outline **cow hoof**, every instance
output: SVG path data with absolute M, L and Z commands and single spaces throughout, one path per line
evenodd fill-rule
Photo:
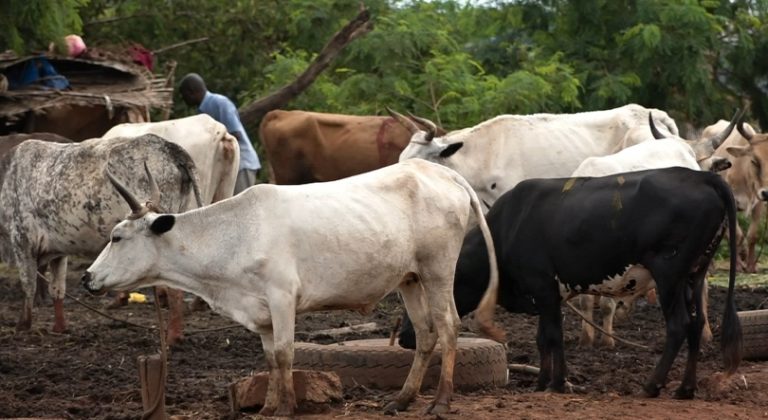
M 649 384 L 644 386 L 642 393 L 643 396 L 647 398 L 655 398 L 659 396 L 662 386 L 651 384 Z
M 675 391 L 674 395 L 674 399 L 693 399 L 695 394 L 695 388 L 684 387 L 680 387 Z
M 169 335 L 167 338 L 167 344 L 170 348 L 171 347 L 178 345 L 184 342 L 184 340 L 185 340 L 183 335 Z
M 18 322 L 16 325 L 16 331 L 18 332 L 27 331 L 31 330 L 31 323 L 27 322 Z
M 450 405 L 448 403 L 444 403 L 432 402 L 428 408 L 426 414 L 430 414 L 440 416 L 449 413 L 450 409 Z
M 405 411 L 408 405 L 400 402 L 396 400 L 390 402 L 385 406 L 384 411 L 384 415 L 396 415 L 400 411 Z
M 578 344 L 578 347 L 584 349 L 589 349 L 593 347 L 594 339 L 592 338 L 581 337 Z
M 294 410 L 289 406 L 279 406 L 277 407 L 265 406 L 259 411 L 259 415 L 267 417 L 290 417 L 294 416 Z
M 609 337 L 604 337 L 606 338 L 601 339 L 599 343 L 600 343 L 600 347 L 606 349 L 611 349 L 615 348 L 615 343 L 614 339 Z

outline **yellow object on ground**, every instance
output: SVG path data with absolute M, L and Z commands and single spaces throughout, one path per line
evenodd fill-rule
M 129 298 L 128 301 L 132 303 L 146 303 L 147 299 L 145 295 L 140 293 L 134 292 L 133 292 L 129 294 Z

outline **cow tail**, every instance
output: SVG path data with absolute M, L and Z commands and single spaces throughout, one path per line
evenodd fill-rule
M 183 168 L 192 185 L 192 188 L 196 203 L 198 208 L 205 206 L 201 197 L 196 169 L 193 163 L 190 162 L 189 164 L 183 165 Z
M 203 203 L 200 192 L 196 166 L 192 158 L 187 151 L 177 144 L 169 141 L 164 141 L 163 144 L 166 149 L 173 157 L 177 167 L 181 173 L 180 194 L 183 198 L 179 206 L 178 213 L 188 210 L 188 202 L 189 186 L 191 185 L 195 200 L 198 208 L 203 207 Z
M 730 263 L 728 292 L 721 336 L 721 347 L 726 371 L 731 374 L 735 372 L 739 365 L 743 354 L 742 329 L 736 310 L 734 298 L 734 294 L 737 260 L 736 228 L 737 224 L 735 200 L 729 187 L 720 176 L 716 176 L 716 189 L 726 206 L 728 220 Z
M 480 201 L 472 187 L 468 184 L 466 180 L 457 174 L 457 181 L 469 194 L 472 206 L 485 242 L 487 249 L 490 268 L 490 277 L 488 286 L 475 312 L 474 318 L 475 326 L 482 334 L 498 342 L 505 343 L 505 331 L 494 324 L 494 314 L 497 300 L 499 285 L 499 275 L 497 262 L 495 248 L 490 230 L 486 221 Z

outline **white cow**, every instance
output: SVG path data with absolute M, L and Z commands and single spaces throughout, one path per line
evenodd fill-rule
M 236 138 L 228 133 L 225 126 L 204 113 L 193 116 L 159 122 L 119 124 L 108 131 L 102 138 L 133 137 L 145 134 L 154 134 L 179 145 L 191 156 L 197 169 L 199 186 L 204 205 L 232 197 L 240 161 L 240 152 Z M 180 291 L 168 291 L 171 316 L 169 320 L 168 335 L 169 342 L 173 344 L 182 339 L 183 297 Z M 112 306 L 126 305 L 128 297 L 127 293 L 122 293 Z M 196 300 L 192 307 L 199 307 L 200 303 Z
M 236 138 L 227 133 L 225 126 L 206 114 L 199 114 L 194 116 L 158 122 L 142 123 L 126 123 L 117 125 L 105 133 L 101 138 L 126 137 L 134 137 L 144 134 L 154 134 L 183 147 L 192 158 L 196 166 L 199 179 L 199 185 L 203 201 L 207 204 L 232 197 L 240 160 L 240 152 Z
M 498 286 L 498 277 L 492 240 L 477 196 L 462 177 L 448 168 L 421 160 L 414 160 L 337 181 L 293 186 L 257 185 L 230 199 L 179 215 L 148 213 L 133 220 L 122 221 L 112 232 L 112 240 L 83 276 L 84 287 L 95 293 L 164 284 L 201 296 L 216 310 L 260 334 L 270 369 L 270 380 L 263 415 L 292 415 L 296 402 L 291 373 L 296 313 L 333 309 L 351 309 L 370 312 L 377 302 L 393 290 L 398 288 L 416 327 L 417 349 L 411 370 L 402 390 L 386 410 L 404 410 L 418 391 L 438 336 L 443 353 L 441 377 L 431 411 L 438 414 L 448 411 L 459 321 L 452 294 L 455 267 L 465 234 L 475 217 L 479 222 L 487 247 L 492 271 L 489 286 L 476 312 L 485 333 L 500 339 L 504 334 L 492 324 Z M 137 213 L 143 210 L 134 197 L 124 196 Z
M 394 112 L 390 113 L 413 133 L 410 143 L 400 155 L 400 161 L 416 157 L 443 164 L 455 170 L 464 176 L 487 206 L 491 206 L 497 198 L 523 180 L 533 178 L 569 177 L 582 161 L 588 157 L 612 154 L 639 141 L 636 137 L 628 138 L 633 127 L 641 126 L 648 130 L 647 119 L 651 110 L 656 120 L 661 122 L 661 130 L 678 137 L 678 131 L 674 122 L 665 112 L 631 104 L 622 107 L 609 110 L 569 114 L 536 114 L 528 116 L 506 115 L 493 118 L 474 127 L 448 133 L 442 137 L 434 137 L 433 131 L 422 131 L 403 116 Z M 717 137 L 692 143 L 698 159 L 705 159 L 708 155 L 698 156 L 698 144 L 705 141 L 709 144 L 722 141 L 726 136 Z M 434 123 L 422 119 L 424 123 L 434 127 Z

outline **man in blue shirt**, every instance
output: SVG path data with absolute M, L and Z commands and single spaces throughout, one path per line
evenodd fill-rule
M 239 118 L 239 113 L 234 103 L 225 96 L 208 91 L 204 81 L 201 76 L 195 73 L 191 73 L 184 76 L 180 82 L 179 91 L 185 103 L 189 106 L 196 106 L 199 112 L 207 114 L 224 125 L 229 133 L 237 138 L 240 150 L 240 159 L 239 170 L 235 186 L 234 195 L 257 183 L 258 172 L 261 167 L 260 161 Z

